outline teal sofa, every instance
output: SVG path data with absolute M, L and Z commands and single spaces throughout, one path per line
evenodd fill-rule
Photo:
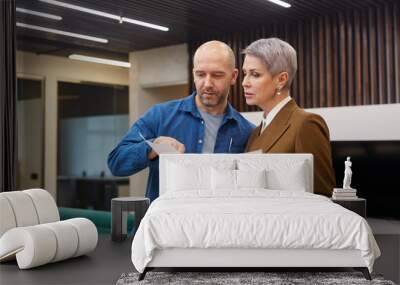
M 97 229 L 99 234 L 111 234 L 111 212 L 105 211 L 86 209 L 73 208 L 59 207 L 60 220 L 63 220 L 80 217 L 86 218 L 92 221 L 95 225 Z M 135 220 L 134 213 L 129 213 L 127 220 L 127 229 L 128 235 L 134 233 L 135 229 Z

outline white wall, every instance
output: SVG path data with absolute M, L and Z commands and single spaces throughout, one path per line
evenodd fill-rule
M 181 45 L 176 45 L 142 51 L 131 53 L 131 60 L 136 63 L 136 70 L 141 70 L 137 75 L 140 86 L 144 88 L 154 87 L 171 86 L 184 85 L 188 83 L 188 74 L 187 70 L 188 64 L 188 57 L 187 44 L 179 44 Z
M 155 104 L 184 97 L 188 95 L 188 74 L 187 70 L 188 60 L 188 54 L 186 44 L 130 53 L 131 66 L 129 75 L 130 89 L 130 123 L 132 124 L 152 106 Z M 130 177 L 130 194 L 136 196 L 143 196 L 147 185 L 148 170 L 144 170 Z
M 324 118 L 328 125 L 330 132 L 331 141 L 372 140 L 400 140 L 400 104 L 385 104 L 383 105 L 353 106 L 345 107 L 320 108 L 310 109 L 306 109 L 307 111 L 319 114 Z M 260 123 L 262 116 L 262 112 L 250 112 L 242 114 L 250 121 L 257 125 Z
M 45 82 L 45 115 L 45 139 L 44 146 L 45 150 L 44 167 L 44 186 L 56 199 L 57 171 L 57 123 L 58 119 L 57 106 L 57 81 L 63 81 L 77 82 L 82 81 L 95 82 L 108 84 L 125 85 L 129 85 L 129 71 L 125 68 L 71 60 L 66 58 L 44 55 L 37 55 L 32 53 L 22 52 L 17 52 L 17 73 L 20 75 L 44 78 Z

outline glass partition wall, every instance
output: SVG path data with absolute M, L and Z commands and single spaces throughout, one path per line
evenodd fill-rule
M 17 118 L 18 140 L 18 153 L 17 176 L 17 189 L 43 188 L 44 180 L 44 154 L 43 150 L 44 140 L 44 105 L 43 86 L 44 81 L 41 79 L 19 75 L 17 81 Z
M 68 207 L 101 210 L 110 210 L 110 200 L 114 197 L 129 195 L 128 178 L 113 177 L 107 166 L 107 155 L 126 133 L 129 126 L 128 103 L 128 86 L 106 85 L 87 82 L 78 83 L 58 81 L 58 147 L 57 204 L 62 207 Z

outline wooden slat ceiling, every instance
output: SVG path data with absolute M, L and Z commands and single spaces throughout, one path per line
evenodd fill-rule
M 43 54 L 66 56 L 73 53 L 77 53 L 126 60 L 130 51 L 142 50 L 187 42 L 207 34 L 218 34 L 235 31 L 248 31 L 255 27 L 266 26 L 270 24 L 303 19 L 309 17 L 354 9 L 361 9 L 381 4 L 392 0 L 285 0 L 293 6 L 289 10 L 263 0 L 133 0 L 59 0 L 72 4 L 101 11 L 169 27 L 168 33 L 127 23 L 121 24 L 114 20 L 45 3 L 35 0 L 17 0 L 17 7 L 63 16 L 61 22 L 26 14 L 16 13 L 18 22 L 109 39 L 109 43 L 100 43 L 21 28 L 17 28 L 17 39 L 18 49 Z

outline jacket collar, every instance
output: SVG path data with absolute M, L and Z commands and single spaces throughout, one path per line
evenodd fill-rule
M 274 144 L 286 131 L 290 125 L 290 119 L 292 114 L 298 107 L 294 100 L 292 99 L 280 110 L 276 116 L 264 131 L 259 137 L 263 137 L 264 144 L 263 151 L 267 152 Z M 255 131 L 259 133 L 261 129 L 260 125 Z

